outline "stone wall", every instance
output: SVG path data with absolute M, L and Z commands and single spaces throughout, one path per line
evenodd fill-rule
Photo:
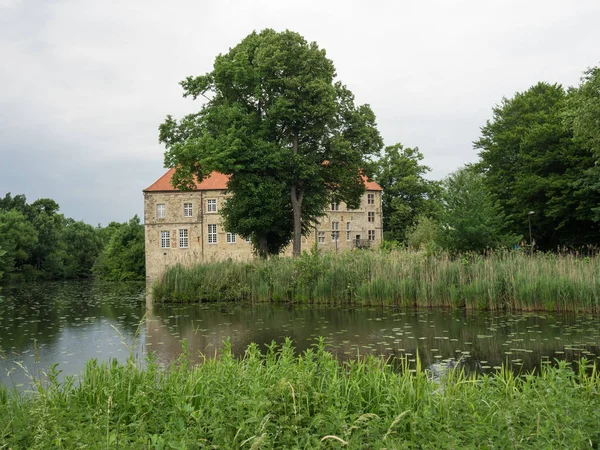
M 189 265 L 196 263 L 231 259 L 239 261 L 253 259 L 252 245 L 239 236 L 235 236 L 235 243 L 222 227 L 219 211 L 226 198 L 225 191 L 212 190 L 188 192 L 144 192 L 144 209 L 146 264 L 146 279 L 151 282 L 161 275 L 167 267 L 178 264 Z M 360 207 L 355 210 L 348 210 L 343 202 L 339 204 L 339 210 L 329 210 L 309 236 L 302 238 L 302 250 L 308 250 L 315 245 L 325 251 L 342 251 L 354 248 L 358 238 L 361 245 L 378 246 L 382 239 L 381 191 L 368 191 L 363 196 Z M 166 248 L 161 247 L 161 231 L 168 231 L 170 235 L 170 246 Z M 180 247 L 179 230 L 187 230 L 187 247 Z M 216 226 L 216 242 L 209 242 L 208 224 Z M 337 240 L 332 237 L 332 222 L 336 222 L 339 233 Z M 157 217 L 157 204 L 164 205 L 164 218 Z M 186 203 L 192 205 L 190 217 L 184 216 L 184 207 Z M 208 203 L 216 202 L 216 212 L 209 211 Z M 291 255 L 291 245 L 285 250 L 284 255 Z M 368 200 L 369 194 L 373 196 L 371 204 Z M 370 211 L 372 220 L 368 221 Z

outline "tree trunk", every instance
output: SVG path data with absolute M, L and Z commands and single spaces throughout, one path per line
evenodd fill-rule
M 296 257 L 300 256 L 301 252 L 302 224 L 302 203 L 304 194 L 304 190 L 295 183 L 291 188 L 291 200 L 293 212 L 294 225 L 293 236 L 293 249 L 292 256 Z M 292 138 L 293 151 L 296 156 L 298 152 L 298 134 L 296 131 Z
M 268 246 L 266 234 L 263 233 L 258 235 L 258 253 L 260 258 L 263 259 L 267 259 L 268 253 Z
M 293 185 L 291 189 L 291 201 L 292 205 L 294 222 L 293 239 L 293 257 L 298 257 L 301 253 L 302 224 L 302 217 L 301 213 L 302 203 L 304 192 L 295 185 Z

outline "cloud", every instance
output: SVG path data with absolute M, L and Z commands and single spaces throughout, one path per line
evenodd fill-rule
M 521 2 L 439 1 L 410 2 L 302 1 L 282 2 L 273 0 L 216 2 L 139 0 L 95 2 L 90 0 L 21 1 L 0 0 L 0 54 L 4 55 L 0 75 L 0 115 L 3 119 L 0 140 L 0 195 L 7 191 L 26 194 L 32 199 L 43 196 L 54 198 L 68 215 L 93 223 L 127 219 L 142 209 L 141 190 L 161 175 L 163 149 L 157 142 L 157 128 L 167 113 L 179 117 L 198 108 L 192 101 L 182 99 L 178 80 L 209 71 L 216 55 L 237 44 L 249 32 L 267 27 L 296 30 L 325 49 L 336 65 L 339 77 L 355 93 L 358 103 L 371 103 L 387 145 L 399 142 L 420 148 L 436 179 L 477 158 L 472 145 L 495 103 L 542 80 L 574 85 L 586 67 L 600 64 L 596 43 L 600 42 L 600 7 L 597 1 L 584 0 L 569 4 L 558 0 Z

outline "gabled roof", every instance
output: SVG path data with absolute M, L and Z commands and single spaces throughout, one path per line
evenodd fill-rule
M 382 191 L 383 189 L 379 186 L 377 182 L 373 181 L 368 181 L 367 177 L 364 176 L 362 177 L 365 183 L 365 187 L 367 191 Z
M 227 187 L 227 183 L 229 176 L 217 172 L 213 172 L 200 183 L 196 180 L 196 190 L 200 191 L 205 190 L 225 190 Z M 153 184 L 144 190 L 144 192 L 149 191 L 178 191 L 178 189 L 174 188 L 171 182 L 175 169 L 171 168 Z
M 211 190 L 226 190 L 229 176 L 217 172 L 213 172 L 199 184 L 196 180 L 196 191 Z M 175 169 L 171 168 L 154 183 L 144 190 L 144 192 L 171 191 L 178 191 L 178 189 L 174 188 L 171 183 L 172 177 Z M 367 178 L 363 176 L 365 183 L 366 190 L 371 191 L 381 191 L 382 189 L 376 182 L 367 180 Z

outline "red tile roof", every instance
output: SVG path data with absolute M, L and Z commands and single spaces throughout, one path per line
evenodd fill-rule
M 213 172 L 199 184 L 196 180 L 196 190 L 225 190 L 227 187 L 227 183 L 229 176 L 217 172 Z M 172 177 L 175 169 L 171 168 L 161 177 L 157 181 L 143 191 L 178 191 L 171 184 Z M 375 181 L 367 181 L 367 178 L 363 176 L 365 183 L 366 190 L 373 191 L 381 191 L 382 189 Z
M 364 176 L 363 175 L 363 179 L 365 183 L 365 187 L 367 191 L 382 191 L 383 189 L 379 186 L 377 182 L 373 181 L 368 181 L 368 179 Z
M 218 172 L 213 172 L 199 184 L 196 179 L 196 190 L 225 190 L 227 187 L 227 182 L 229 177 Z M 175 169 L 171 168 L 161 177 L 157 181 L 143 191 L 177 191 L 178 189 L 174 188 L 171 182 Z

